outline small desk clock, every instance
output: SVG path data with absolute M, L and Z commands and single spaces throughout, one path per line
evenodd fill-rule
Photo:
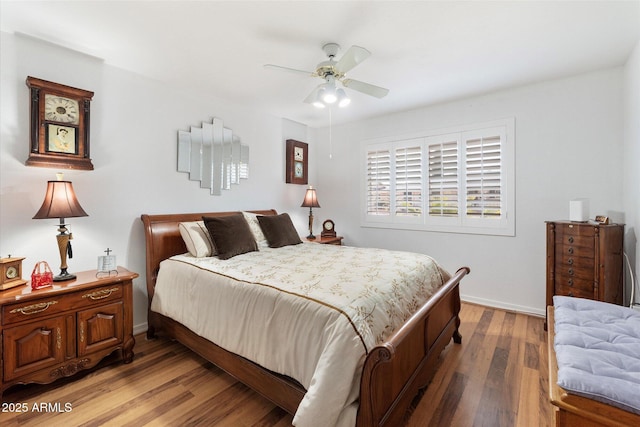
M 323 222 L 323 228 L 321 233 L 321 237 L 336 237 L 335 224 L 333 220 L 329 219 L 328 219 Z
M 0 290 L 4 290 L 25 284 L 28 282 L 22 279 L 22 261 L 26 258 L 22 257 L 12 257 L 8 254 L 8 258 L 0 258 Z

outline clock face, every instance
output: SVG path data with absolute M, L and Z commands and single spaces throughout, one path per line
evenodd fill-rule
M 324 223 L 324 227 L 325 229 L 330 231 L 333 230 L 334 226 L 334 223 L 331 221 L 327 221 Z
M 6 273 L 6 278 L 11 279 L 13 279 L 17 277 L 18 273 L 17 267 L 11 266 L 7 268 Z
M 64 123 L 75 124 L 79 124 L 79 108 L 78 101 L 73 99 L 49 94 L 45 94 L 44 118 L 48 120 Z

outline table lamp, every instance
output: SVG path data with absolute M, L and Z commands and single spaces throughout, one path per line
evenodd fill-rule
M 59 224 L 57 240 L 61 261 L 60 267 L 61 271 L 59 275 L 53 278 L 54 281 L 63 281 L 75 279 L 75 275 L 68 273 L 67 268 L 67 255 L 72 259 L 72 251 L 70 242 L 71 236 L 66 227 L 65 218 L 88 216 L 79 203 L 74 192 L 71 182 L 62 180 L 60 175 L 58 181 L 48 181 L 48 185 L 43 203 L 39 210 L 32 219 L 44 219 L 59 218 Z
M 310 185 L 306 191 L 304 199 L 301 207 L 309 207 L 309 231 L 310 233 L 307 239 L 315 239 L 312 229 L 313 225 L 313 218 L 312 207 L 320 207 L 317 198 L 316 194 L 316 190 Z

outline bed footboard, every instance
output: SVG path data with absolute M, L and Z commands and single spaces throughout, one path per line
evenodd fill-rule
M 440 354 L 453 337 L 455 343 L 461 343 L 461 336 L 458 330 L 460 324 L 459 313 L 460 309 L 459 282 L 471 270 L 467 267 L 462 267 L 433 297 L 384 343 L 372 349 L 365 361 L 360 390 L 360 400 L 357 427 L 388 426 L 396 426 L 401 425 L 407 410 L 420 388 L 426 387 L 434 375 L 436 364 Z

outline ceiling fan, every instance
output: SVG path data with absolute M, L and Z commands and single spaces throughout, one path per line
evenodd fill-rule
M 341 107 L 348 105 L 350 100 L 343 89 L 336 87 L 336 83 L 340 82 L 342 86 L 378 98 L 383 98 L 389 93 L 388 89 L 353 79 L 346 78 L 346 73 L 362 62 L 372 54 L 366 49 L 353 44 L 337 62 L 335 58 L 341 47 L 335 43 L 327 43 L 322 48 L 329 59 L 318 64 L 315 71 L 307 71 L 269 64 L 264 65 L 265 68 L 283 70 L 314 77 L 321 77 L 325 82 L 317 86 L 305 99 L 304 103 L 310 103 L 319 108 L 323 108 L 327 105 L 337 103 Z

